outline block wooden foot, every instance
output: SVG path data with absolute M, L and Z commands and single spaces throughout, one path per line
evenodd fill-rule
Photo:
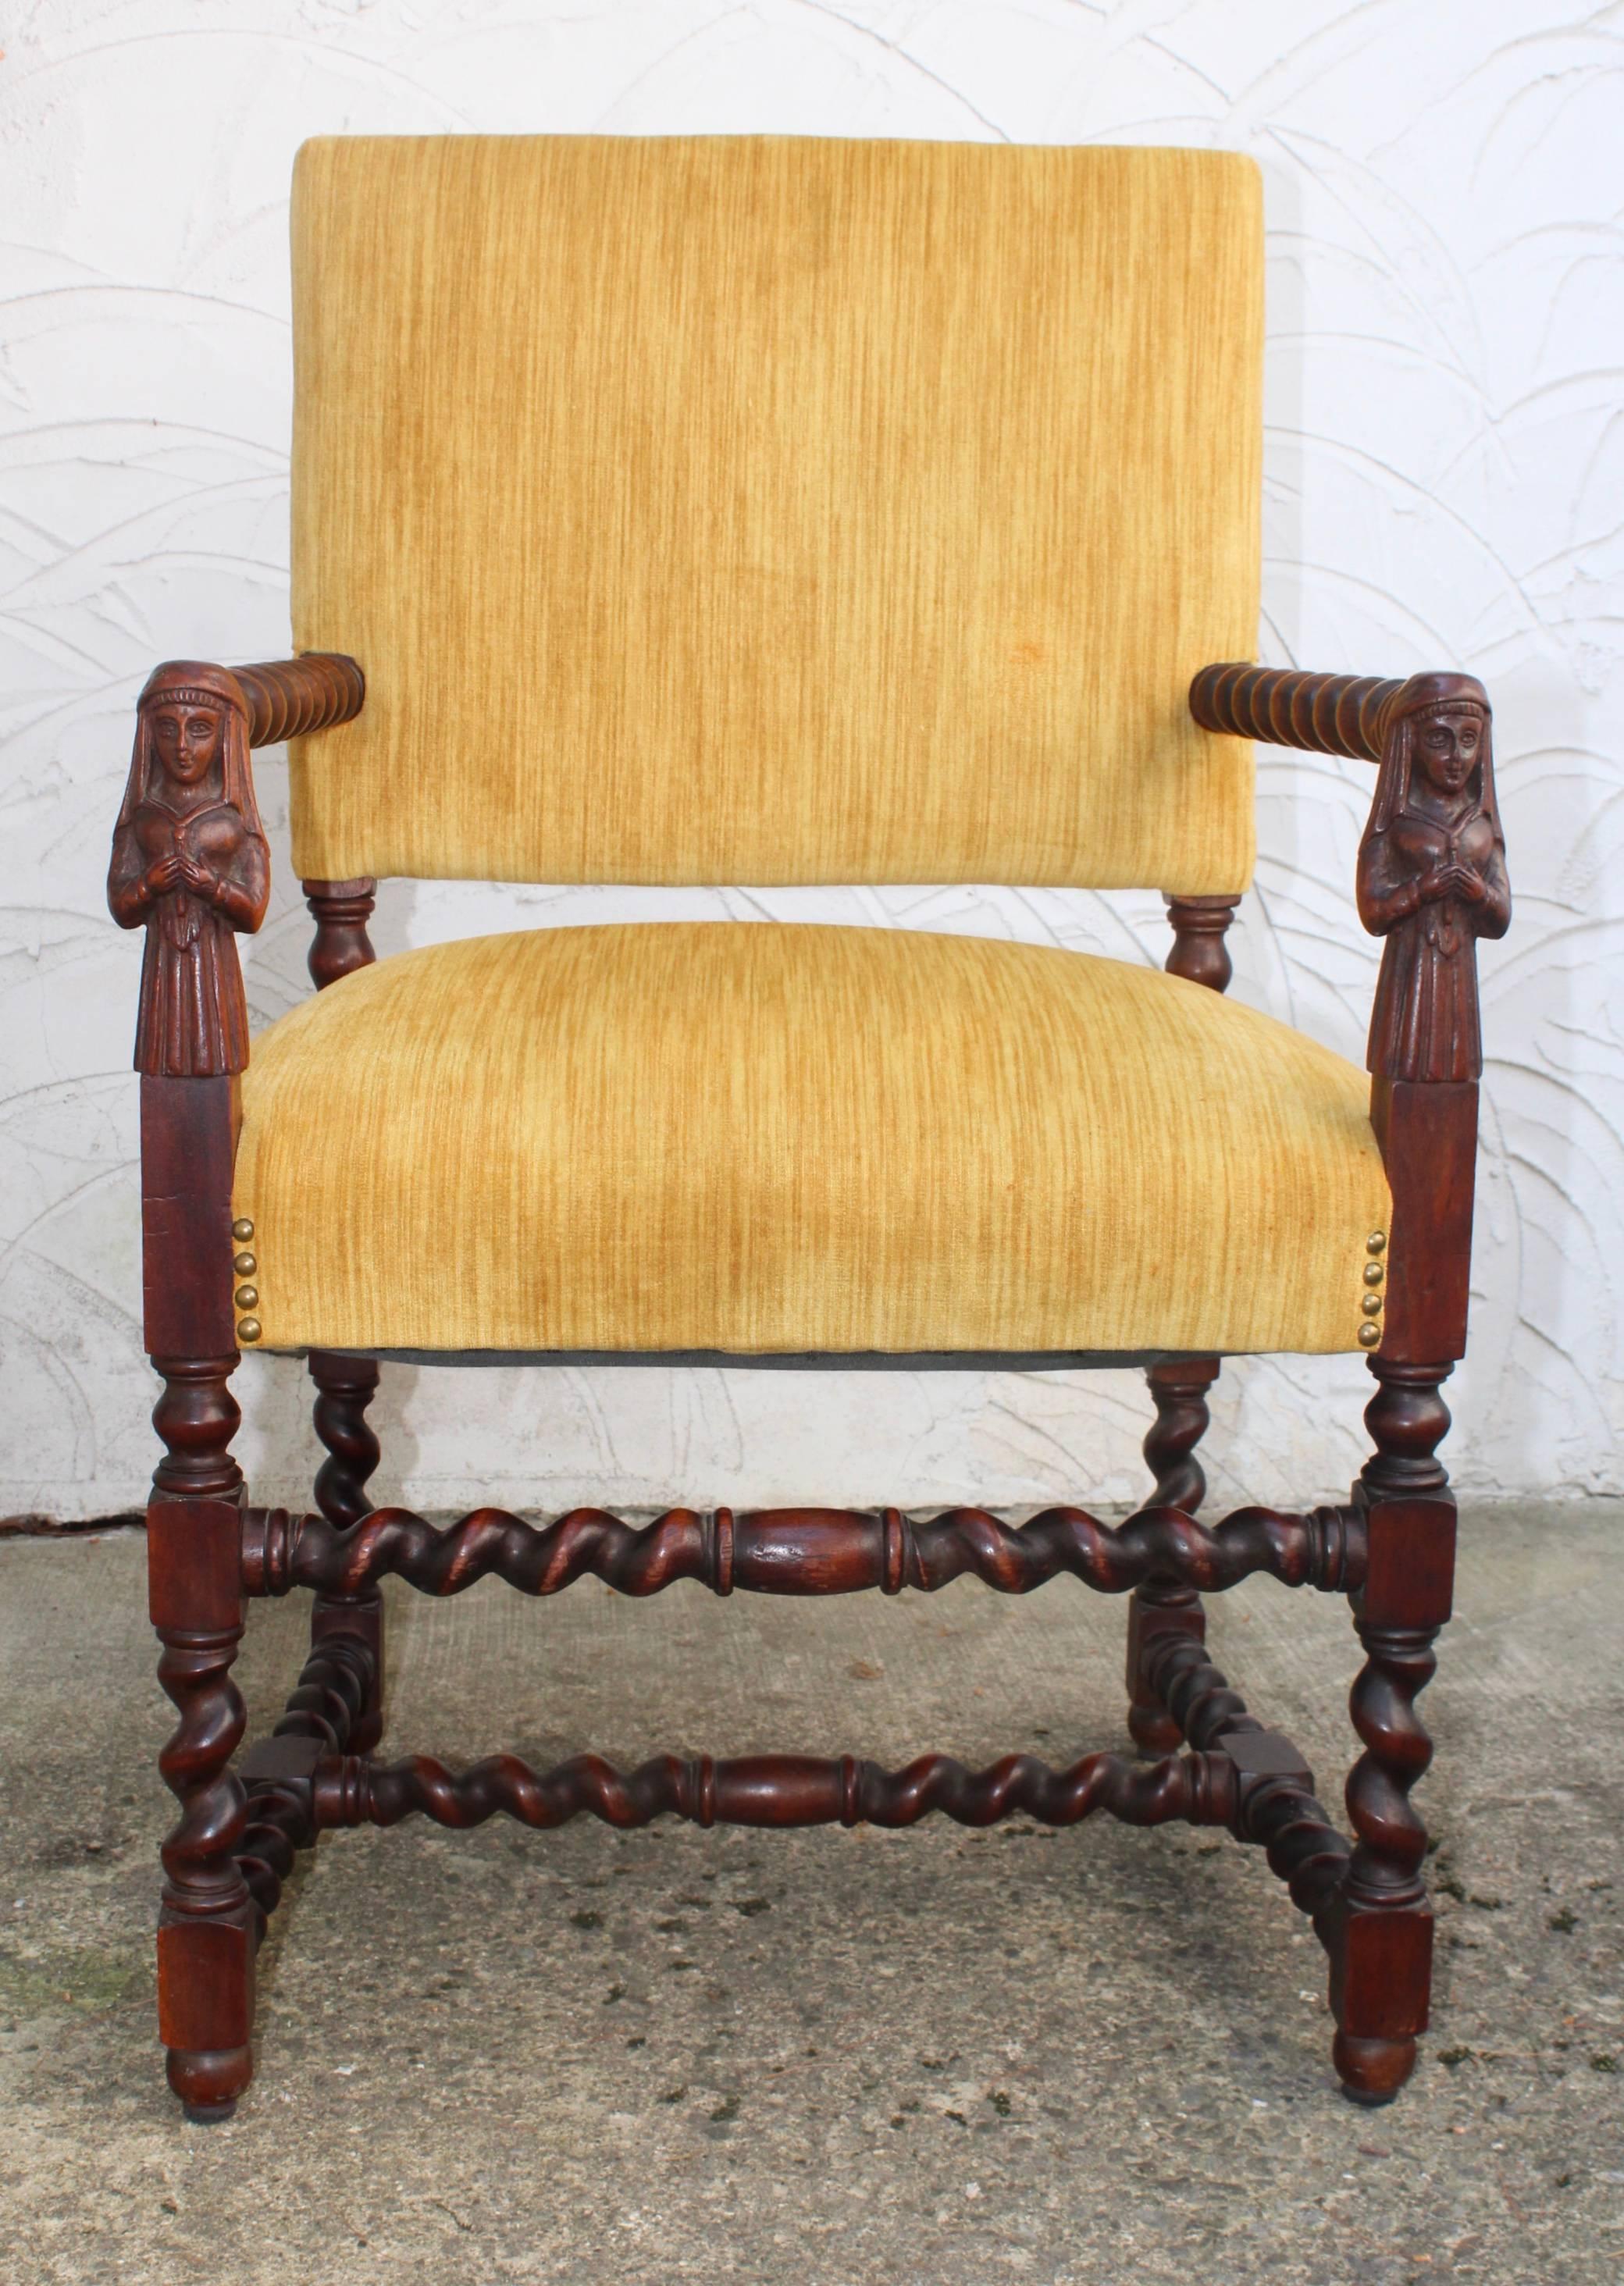
M 169 2052 L 168 2076 L 172 2091 L 181 2099 L 184 2117 L 193 2125 L 219 2124 L 233 2117 L 238 2104 L 235 2094 L 217 2101 L 193 2100 L 187 2093 L 189 2088 L 226 2084 L 233 2080 L 245 2088 L 251 2073 L 251 2057 L 248 2048 L 215 2053 L 193 2054 L 176 2051 Z
M 1391 2101 L 1414 2071 L 1418 2046 L 1414 2038 L 1386 2040 L 1372 2038 L 1361 2039 L 1338 2032 L 1333 2044 L 1333 2062 L 1341 2082 L 1341 2092 L 1349 2101 L 1364 2108 L 1377 2109 Z
M 1333 2045 L 1333 2061 L 1345 2095 L 1354 2102 L 1375 2107 L 1391 2101 L 1415 2070 L 1418 2035 L 1427 2029 L 1432 1952 L 1433 1918 L 1424 1901 L 1409 1909 L 1368 1908 L 1345 1903 L 1331 1945 L 1330 2003 L 1338 2028 Z
M 253 2069 L 251 2047 L 246 2043 L 236 2047 L 216 2051 L 168 2050 L 166 2068 L 169 2085 L 182 2103 L 185 2117 L 195 2124 L 216 2124 L 233 2117 L 238 2100 L 251 2082 Z

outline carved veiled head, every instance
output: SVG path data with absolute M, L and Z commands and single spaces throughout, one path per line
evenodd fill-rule
M 261 832 L 249 772 L 248 711 L 243 694 L 234 677 L 217 666 L 180 660 L 159 667 L 149 679 L 139 698 L 135 745 L 120 823 L 123 823 L 139 803 L 164 792 L 187 794 L 216 779 L 219 798 L 237 809 L 253 832 Z
M 1459 803 L 1463 798 L 1494 816 L 1490 706 L 1482 686 L 1473 676 L 1441 673 L 1412 677 L 1401 688 L 1386 715 L 1382 785 L 1376 805 L 1383 824 L 1408 807 L 1416 779 L 1446 802 Z

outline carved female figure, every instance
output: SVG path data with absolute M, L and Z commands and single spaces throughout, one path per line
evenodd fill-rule
M 1436 674 L 1409 679 L 1388 717 L 1376 796 L 1359 856 L 1357 903 L 1366 929 L 1386 939 L 1369 1035 L 1368 1065 L 1372 1072 L 1397 1081 L 1474 1080 L 1482 1069 L 1474 943 L 1478 936 L 1500 937 L 1510 925 L 1510 898 L 1493 784 L 1489 708 L 1480 684 L 1468 675 Z
M 218 667 L 183 661 L 158 669 L 141 693 L 133 757 L 114 835 L 108 881 L 108 905 L 122 927 L 147 925 L 135 1058 L 138 1071 L 177 1078 L 225 1074 L 243 1070 L 248 1060 L 248 1021 L 233 932 L 254 932 L 264 919 L 269 888 L 269 855 L 251 784 L 247 706 L 236 680 Z

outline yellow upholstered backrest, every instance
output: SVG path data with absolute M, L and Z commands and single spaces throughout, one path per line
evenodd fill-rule
M 317 140 L 299 154 L 293 216 L 296 351 L 293 588 L 296 646 L 352 653 L 368 677 L 363 714 L 295 751 L 294 853 L 301 874 L 664 882 L 1000 880 L 1233 893 L 1249 882 L 1253 845 L 1250 747 L 1195 729 L 1185 690 L 1202 663 L 1253 654 L 1257 615 L 1262 256 L 1259 179 L 1250 161 L 1211 152 L 796 139 L 467 137 Z

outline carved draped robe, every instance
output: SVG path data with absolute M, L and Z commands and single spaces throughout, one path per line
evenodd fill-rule
M 138 1070 L 175 1076 L 197 1076 L 241 1071 L 248 1061 L 248 1022 L 233 930 L 256 926 L 268 891 L 269 857 L 264 838 L 249 831 L 236 807 L 217 800 L 180 816 L 151 798 L 138 804 L 114 847 L 109 885 L 109 904 L 122 926 L 147 922 L 135 1060 Z M 140 882 L 149 867 L 176 847 L 195 858 L 225 885 L 219 903 L 199 897 L 182 886 L 150 903 L 140 897 Z
M 1368 1040 L 1368 1068 L 1391 1078 L 1434 1082 L 1475 1078 L 1482 1066 L 1475 961 L 1475 938 L 1502 934 L 1510 918 L 1510 892 L 1502 853 L 1486 810 L 1474 803 L 1453 826 L 1407 808 L 1366 839 L 1360 854 L 1360 914 L 1387 939 Z M 1484 880 L 1488 895 L 1480 906 L 1451 898 L 1423 903 L 1406 911 L 1409 889 L 1436 868 L 1452 863 L 1466 865 Z

